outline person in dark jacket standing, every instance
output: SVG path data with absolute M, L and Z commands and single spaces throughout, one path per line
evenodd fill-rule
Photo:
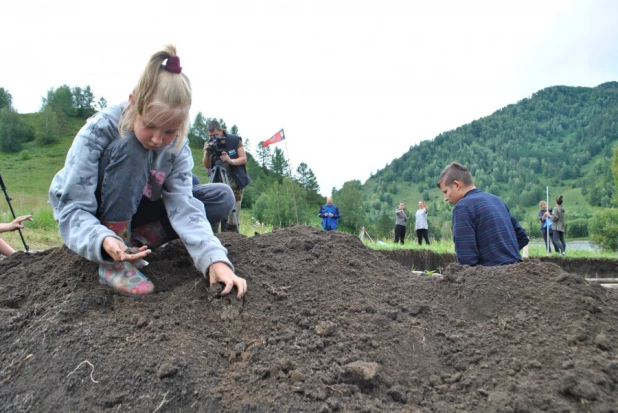
M 407 213 L 405 210 L 405 205 L 402 200 L 399 204 L 398 208 L 395 212 L 396 218 L 395 227 L 394 232 L 395 230 L 395 236 L 394 243 L 400 242 L 403 246 L 406 233 L 406 224 L 408 220 Z
M 241 203 L 244 189 L 251 181 L 246 170 L 247 157 L 244 148 L 241 137 L 229 134 L 223 129 L 218 121 L 213 120 L 208 123 L 207 128 L 210 140 L 204 145 L 204 151 L 203 164 L 209 171 L 211 182 L 225 182 L 221 172 L 216 172 L 212 175 L 212 168 L 218 165 L 224 169 L 229 185 L 234 192 L 235 200 L 235 206 L 228 218 L 221 221 L 221 232 L 239 232 Z M 219 224 L 213 225 L 213 231 L 217 232 Z
M 556 251 L 557 252 L 562 255 L 566 255 L 566 245 L 564 235 L 566 230 L 565 221 L 565 209 L 562 207 L 563 197 L 561 194 L 556 200 L 556 205 L 552 211 L 552 213 L 546 212 L 544 216 L 552 218 L 553 224 L 553 234 L 552 238 Z
M 332 197 L 329 196 L 327 199 L 327 203 L 321 206 L 318 216 L 322 219 L 322 226 L 323 230 L 328 231 L 336 231 L 338 226 L 338 220 L 341 216 L 338 207 L 332 203 Z

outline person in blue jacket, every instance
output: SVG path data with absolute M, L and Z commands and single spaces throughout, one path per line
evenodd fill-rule
M 338 207 L 332 203 L 332 197 L 328 196 L 327 199 L 327 203 L 321 206 L 318 216 L 322 219 L 322 226 L 323 230 L 328 231 L 335 231 L 338 226 L 338 220 L 341 216 Z

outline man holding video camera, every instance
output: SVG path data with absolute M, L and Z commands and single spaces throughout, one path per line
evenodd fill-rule
M 243 193 L 244 188 L 249 184 L 251 180 L 246 171 L 247 158 L 242 141 L 241 137 L 229 134 L 223 129 L 218 121 L 213 120 L 208 123 L 207 127 L 209 138 L 204 147 L 203 165 L 208 169 L 211 182 L 227 183 L 232 189 L 235 197 L 235 207 L 229 217 L 221 222 L 221 232 L 239 232 L 240 216 L 240 211 Z M 213 230 L 218 229 L 213 226 Z

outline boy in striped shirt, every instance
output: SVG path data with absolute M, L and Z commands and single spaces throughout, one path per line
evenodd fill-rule
M 438 180 L 438 186 L 443 193 L 445 200 L 455 206 L 452 219 L 453 235 L 457 260 L 459 264 L 473 266 L 477 265 L 494 266 L 509 264 L 523 261 L 519 251 L 528 244 L 529 239 L 524 229 L 512 215 L 504 202 L 496 196 L 479 190 L 475 187 L 470 170 L 457 162 L 452 162 L 441 173 Z

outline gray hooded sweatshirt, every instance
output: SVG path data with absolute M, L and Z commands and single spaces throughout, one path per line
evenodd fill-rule
M 561 232 L 565 232 L 566 229 L 565 224 L 565 209 L 561 206 L 556 205 L 554 208 L 551 215 L 552 215 L 553 226 L 553 230 L 556 230 Z
M 57 173 L 52 182 L 49 192 L 49 198 L 54 210 L 54 217 L 58 223 L 61 236 L 68 248 L 89 260 L 101 263 L 111 263 L 102 255 L 102 245 L 105 237 L 114 237 L 120 239 L 115 233 L 100 223 L 96 215 L 98 206 L 95 194 L 98 182 L 99 161 L 108 145 L 115 139 L 121 139 L 118 129 L 119 119 L 124 105 L 119 105 L 107 108 L 90 118 L 77 134 L 67 155 L 64 168 Z M 194 164 L 187 140 L 178 152 L 172 152 L 175 141 L 168 146 L 154 150 L 154 161 L 151 168 L 158 173 L 151 173 L 148 184 L 149 199 L 154 201 L 162 198 L 172 226 L 186 247 L 197 269 L 204 274 L 212 262 L 224 262 L 234 268 L 227 257 L 227 251 L 213 234 L 212 229 L 206 217 L 203 203 L 192 196 L 192 171 Z

